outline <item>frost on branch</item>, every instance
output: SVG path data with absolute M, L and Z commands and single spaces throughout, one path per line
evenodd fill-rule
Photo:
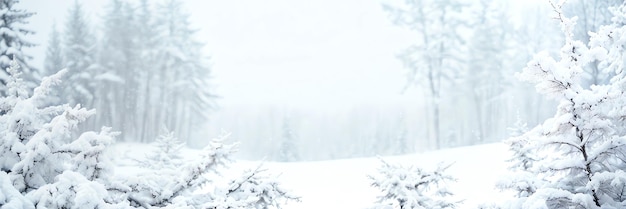
M 383 194 L 378 200 L 379 208 L 389 208 L 389 207 L 401 209 L 426 208 L 456 208 L 459 201 L 452 200 L 453 195 L 447 188 L 445 184 L 456 179 L 444 173 L 451 165 L 437 167 L 434 171 L 429 171 L 419 168 L 411 167 L 407 168 L 400 166 L 390 164 L 381 159 L 382 165 L 378 170 L 377 174 L 368 176 L 373 181 L 371 185 L 381 190 Z

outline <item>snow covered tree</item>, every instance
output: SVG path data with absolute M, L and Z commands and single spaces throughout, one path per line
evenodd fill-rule
M 95 89 L 97 85 L 96 81 L 97 77 L 95 61 L 95 39 L 92 34 L 82 7 L 76 0 L 74 4 L 70 10 L 65 25 L 65 29 L 64 40 L 62 48 L 64 53 L 65 63 L 68 70 L 68 79 L 61 87 L 60 95 L 64 96 L 64 101 L 68 101 L 72 105 L 77 104 L 81 104 L 82 106 L 92 108 L 95 95 Z
M 49 36 L 44 65 L 44 76 L 52 75 L 61 69 L 63 69 L 65 65 L 64 62 L 62 50 L 62 42 L 60 34 L 57 29 L 56 24 L 52 25 L 52 30 Z
M 136 118 L 138 110 L 139 72 L 143 70 L 150 70 L 140 68 L 139 64 L 141 60 L 138 44 L 142 34 L 136 32 L 137 27 L 140 23 L 137 22 L 135 13 L 136 9 L 129 2 L 118 0 L 110 0 L 103 18 L 102 40 L 100 45 L 99 62 L 102 68 L 102 73 L 107 75 L 108 78 L 114 78 L 116 79 L 103 80 L 102 85 L 98 90 L 98 97 L 100 97 L 97 107 L 105 113 L 98 121 L 99 125 L 106 124 L 120 124 L 116 127 L 122 132 L 121 138 L 126 140 L 132 137 L 127 136 L 137 137 L 135 131 L 140 130 Z
M 511 137 L 515 137 L 520 136 L 527 132 L 528 132 L 529 129 L 527 123 L 520 117 L 519 110 L 516 115 L 516 120 L 512 126 L 508 128 L 509 136 Z
M 157 60 L 156 55 L 158 51 L 159 39 L 159 34 L 152 8 L 148 0 L 141 0 L 136 12 L 136 32 L 139 33 L 136 45 L 138 49 L 140 58 L 138 64 L 140 69 L 137 75 L 138 89 L 138 107 L 135 119 L 138 124 L 138 129 L 135 138 L 142 142 L 147 142 L 154 139 L 156 131 L 159 126 L 165 125 L 154 123 L 155 117 L 159 111 L 157 100 L 159 90 L 154 88 L 160 77 L 158 70 L 152 66 Z
M 42 101 L 37 101 L 31 98 L 42 97 L 35 94 L 29 98 L 28 88 L 25 81 L 20 77 L 22 73 L 19 70 L 20 67 L 16 59 L 10 67 L 5 71 L 9 73 L 9 78 L 7 81 L 7 88 L 6 95 L 0 99 L 0 125 L 3 127 L 0 130 L 2 140 L 0 140 L 0 156 L 4 156 L 0 160 L 0 170 L 4 171 L 8 171 L 12 168 L 14 164 L 20 161 L 20 157 L 25 149 L 24 145 L 44 123 L 45 118 L 54 113 L 60 110 L 60 107 L 39 108 L 36 104 Z M 47 85 L 57 81 L 48 81 Z
M 523 171 L 530 172 L 533 167 L 534 163 L 539 160 L 539 157 L 534 154 L 533 146 L 531 144 L 532 140 L 523 135 L 528 131 L 526 123 L 522 121 L 518 114 L 517 119 L 513 126 L 509 128 L 511 138 L 505 141 L 513 155 L 507 162 L 511 163 L 508 169 L 515 171 Z M 519 192 L 525 191 L 529 194 L 533 193 L 535 189 L 530 188 L 526 188 Z M 505 185 L 504 188 L 508 188 Z
M 174 136 L 174 132 L 171 132 L 164 128 L 162 132 L 157 138 L 154 143 L 156 150 L 153 152 L 147 155 L 145 160 L 137 160 L 140 166 L 145 167 L 152 169 L 158 170 L 169 169 L 174 170 L 183 164 L 183 159 L 181 155 L 181 150 L 185 145 L 185 143 L 180 141 Z
M 156 102 L 158 112 L 152 122 L 158 127 L 163 125 L 175 132 L 179 138 L 190 140 L 194 129 L 205 123 L 209 112 L 213 106 L 213 96 L 209 83 L 210 70 L 206 63 L 207 59 L 202 52 L 203 44 L 195 40 L 194 34 L 196 30 L 192 29 L 189 20 L 189 15 L 184 12 L 183 2 L 179 0 L 167 0 L 162 4 L 158 6 L 158 29 L 160 35 L 156 62 L 152 65 L 157 68 L 158 82 L 152 85 L 159 91 L 154 93 L 158 95 Z
M 84 205 L 85 195 L 89 195 L 89 200 L 93 200 L 90 193 L 77 194 L 77 190 L 69 191 L 68 188 L 76 188 L 85 192 L 85 188 L 95 186 L 105 188 L 93 180 L 101 178 L 103 172 L 107 171 L 107 165 L 105 160 L 101 160 L 104 146 L 110 143 L 115 133 L 107 132 L 98 134 L 91 132 L 84 133 L 71 144 L 66 144 L 71 136 L 71 132 L 77 125 L 96 111 L 83 109 L 78 105 L 72 109 L 68 105 L 52 106 L 46 106 L 46 97 L 50 95 L 53 86 L 60 82 L 60 77 L 68 71 L 63 70 L 54 75 L 44 78 L 40 86 L 29 96 L 28 89 L 20 77 L 18 61 L 14 60 L 11 66 L 7 71 L 10 75 L 8 95 L 0 99 L 0 105 L 4 114 L 0 116 L 0 121 L 2 140 L 0 140 L 0 159 L 2 159 L 2 168 L 0 172 L 0 181 L 3 185 L 1 193 L 6 194 L 0 201 L 4 206 L 22 208 L 47 207 L 59 208 L 72 206 L 68 202 Z
M 42 72 L 42 76 L 48 76 L 53 74 L 64 68 L 65 64 L 63 56 L 62 45 L 62 37 L 57 29 L 56 24 L 53 24 L 51 33 L 50 33 L 46 50 L 46 56 L 44 62 L 44 67 Z M 61 104 L 61 95 L 57 92 L 51 93 L 56 95 L 54 96 L 50 95 L 50 104 Z
M 393 153 L 396 154 L 406 154 L 413 151 L 411 145 L 411 143 L 409 143 L 407 126 L 406 117 L 403 112 L 403 114 L 399 117 L 397 125 L 397 129 L 394 134 L 394 139 L 393 143 L 394 147 Z
M 121 139 L 145 142 L 152 142 L 157 136 L 159 129 L 164 126 L 173 131 L 176 138 L 192 141 L 196 128 L 206 122 L 208 111 L 212 106 L 212 96 L 208 80 L 210 71 L 202 51 L 203 45 L 194 39 L 195 30 L 191 28 L 189 19 L 183 8 L 183 2 L 174 0 L 164 1 L 154 9 L 149 1 L 143 0 L 137 5 L 130 2 L 118 0 L 110 0 L 103 17 L 102 37 L 100 41 L 98 57 L 98 72 L 95 77 L 98 88 L 92 89 L 95 96 L 94 107 L 104 114 L 96 116 L 95 127 L 107 124 L 119 124 L 115 127 L 122 132 Z
M 388 11 L 392 17 L 395 24 L 406 26 L 419 34 L 420 41 L 406 50 L 399 56 L 407 69 L 409 69 L 407 86 L 418 84 L 424 84 L 426 92 L 429 96 L 430 111 L 432 120 L 429 124 L 433 126 L 427 131 L 432 131 L 430 136 L 435 142 L 435 148 L 439 149 L 443 146 L 442 142 L 443 138 L 440 127 L 441 123 L 440 111 L 442 94 L 446 87 L 446 81 L 453 81 L 452 77 L 456 72 L 460 71 L 461 65 L 461 55 L 464 41 L 458 31 L 465 21 L 460 14 L 466 5 L 465 5 L 456 0 L 441 0 L 434 1 L 412 0 L 405 1 L 405 5 L 396 7 L 387 5 L 383 8 Z
M 27 47 L 31 47 L 35 46 L 25 38 L 35 32 L 25 27 L 28 22 L 28 20 L 34 13 L 21 9 L 17 9 L 16 4 L 20 1 L 16 0 L 2 0 L 0 3 L 0 17 L 2 20 L 0 23 L 0 27 L 2 30 L 0 37 L 0 69 L 0 95 L 5 95 L 7 90 L 6 86 L 9 80 L 9 73 L 5 70 L 9 68 L 11 60 L 16 59 L 25 74 L 25 78 L 29 87 L 34 88 L 40 76 L 36 70 L 27 64 L 27 60 L 31 58 L 28 55 L 24 54 L 22 50 Z
M 496 139 L 501 139 L 502 135 L 494 135 L 500 130 L 505 128 L 505 115 L 504 111 L 507 97 L 503 96 L 507 88 L 507 78 L 506 63 L 512 57 L 508 52 L 510 45 L 510 32 L 513 25 L 506 20 L 511 19 L 503 2 L 498 1 L 480 0 L 472 10 L 472 17 L 476 19 L 472 21 L 472 33 L 468 41 L 467 69 L 460 73 L 462 84 L 468 86 L 460 93 L 467 96 L 473 108 L 471 112 L 470 126 L 477 138 L 475 142 L 482 143 Z
M 563 6 L 563 11 L 566 16 L 577 16 L 577 24 L 573 27 L 574 38 L 586 44 L 590 41 L 591 38 L 589 32 L 598 31 L 601 26 L 611 24 L 612 13 L 610 12 L 610 8 L 618 6 L 622 4 L 625 0 L 600 0 L 602 1 L 569 0 L 567 4 Z M 583 83 L 586 85 L 593 85 L 606 84 L 612 75 L 602 72 L 597 61 L 593 61 L 593 62 L 584 67 Z
M 496 187 L 502 190 L 514 191 L 517 198 L 521 200 L 508 203 L 511 207 L 521 204 L 525 198 L 535 193 L 537 189 L 546 181 L 535 175 L 535 163 L 540 159 L 535 152 L 537 151 L 531 139 L 524 135 L 528 130 L 526 123 L 522 121 L 518 114 L 517 119 L 513 126 L 509 129 L 511 137 L 504 142 L 509 146 L 509 150 L 513 156 L 506 161 L 510 163 L 509 167 L 510 173 L 506 175 L 496 183 Z
M 378 170 L 378 174 L 368 176 L 372 182 L 372 186 L 379 188 L 383 194 L 379 198 L 377 208 L 386 208 L 390 207 L 396 209 L 441 208 L 456 208 L 459 201 L 453 200 L 453 195 L 446 186 L 447 183 L 456 179 L 444 173 L 451 165 L 444 166 L 440 165 L 433 171 L 412 167 L 408 168 L 388 163 L 381 159 L 382 165 Z
M 291 127 L 291 121 L 288 116 L 283 119 L 282 130 L 282 137 L 278 154 L 278 160 L 285 162 L 290 162 L 299 160 L 297 148 L 295 140 L 297 140 L 292 128 Z
M 626 186 L 626 175 L 624 171 L 625 145 L 624 129 L 620 122 L 626 115 L 623 110 L 624 98 L 624 90 L 623 59 L 611 59 L 617 57 L 623 58 L 625 26 L 626 6 L 623 5 L 614 10 L 613 24 L 603 27 L 596 33 L 590 33 L 591 40 L 588 46 L 574 38 L 573 28 L 576 22 L 574 18 L 565 17 L 561 9 L 563 5 L 552 2 L 565 37 L 565 43 L 561 50 L 560 59 L 556 60 L 545 52 L 537 54 L 520 75 L 522 79 L 535 83 L 538 92 L 560 101 L 555 116 L 521 136 L 532 141 L 523 149 L 533 149 L 539 160 L 533 163 L 533 175 L 546 181 L 516 207 L 528 208 L 626 208 L 626 196 L 624 190 Z M 603 68 L 616 74 L 608 84 L 585 87 L 581 81 L 584 67 L 596 61 L 604 63 Z

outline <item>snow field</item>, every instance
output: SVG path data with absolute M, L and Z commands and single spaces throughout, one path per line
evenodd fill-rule
M 374 173 L 381 163 L 376 157 L 324 161 L 283 163 L 277 162 L 264 162 L 263 167 L 273 174 L 279 175 L 279 179 L 285 187 L 289 189 L 296 195 L 301 197 L 302 202 L 290 202 L 285 205 L 284 209 L 353 208 L 361 209 L 372 207 L 375 203 L 379 191 L 370 186 L 370 181 L 366 175 Z M 452 182 L 448 186 L 458 199 L 463 199 L 460 208 L 475 208 L 484 203 L 491 203 L 503 201 L 513 196 L 510 192 L 502 192 L 495 188 L 495 182 L 506 173 L 507 164 L 505 160 L 511 157 L 505 144 L 501 143 L 492 144 L 455 148 L 410 155 L 381 157 L 388 162 L 408 166 L 417 166 L 429 169 L 434 168 L 439 162 L 454 163 L 447 171 L 456 178 L 458 182 Z M 130 158 L 140 159 L 153 148 L 149 145 L 134 143 L 121 143 L 115 145 L 112 151 L 117 158 L 113 161 L 118 165 L 116 172 L 120 172 L 124 175 L 132 175 L 140 171 L 140 168 L 134 167 Z M 228 169 L 223 169 L 221 175 L 226 179 L 234 178 L 244 170 L 256 168 L 262 161 L 248 161 L 238 160 L 231 164 Z M 199 150 L 184 148 L 182 153 L 185 158 L 190 159 L 199 154 Z

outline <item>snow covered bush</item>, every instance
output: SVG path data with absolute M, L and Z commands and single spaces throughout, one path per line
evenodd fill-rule
M 453 200 L 453 195 L 446 187 L 447 182 L 454 181 L 453 177 L 445 174 L 445 170 L 451 165 L 437 167 L 434 171 L 429 171 L 419 168 L 412 167 L 406 168 L 401 166 L 388 163 L 381 159 L 382 165 L 378 170 L 377 174 L 368 176 L 373 181 L 371 185 L 380 189 L 383 195 L 379 196 L 377 208 L 413 209 L 422 208 L 456 208 L 459 201 Z
M 294 196 L 282 187 L 275 177 L 267 175 L 260 165 L 257 169 L 245 171 L 239 178 L 230 180 L 227 188 L 216 188 L 212 194 L 202 194 L 203 197 L 209 197 L 213 201 L 205 201 L 211 203 L 202 206 L 206 208 L 219 208 L 219 205 L 227 205 L 231 208 L 243 208 L 250 209 L 250 208 L 259 209 L 280 208 L 281 204 L 288 201 L 300 201 L 300 197 Z
M 247 171 L 236 179 L 229 180 L 221 179 L 215 179 L 221 176 L 215 168 L 224 167 L 231 161 L 227 158 L 230 153 L 220 153 L 224 157 L 217 158 L 205 155 L 220 146 L 226 146 L 220 142 L 228 138 L 229 134 L 224 133 L 210 144 L 203 152 L 205 156 L 196 163 L 184 164 L 180 149 L 185 145 L 175 138 L 173 132 L 165 131 L 156 140 L 154 144 L 157 149 L 146 156 L 145 160 L 136 160 L 140 166 L 146 168 L 147 172 L 140 173 L 136 178 L 127 179 L 123 185 L 132 185 L 130 190 L 126 189 L 121 195 L 130 195 L 139 201 L 153 201 L 150 205 L 182 207 L 191 206 L 198 208 L 257 208 L 261 209 L 272 208 L 280 208 L 281 203 L 291 200 L 299 202 L 299 197 L 294 196 L 281 186 L 277 179 L 265 174 L 259 165 L 257 169 Z M 224 186 L 217 184 L 212 186 L 213 192 L 204 192 L 200 188 L 210 183 L 220 180 L 229 182 Z M 173 185 L 186 184 L 186 186 L 178 187 L 173 190 L 162 190 Z M 209 159 L 216 159 L 221 160 L 209 165 L 201 163 L 212 161 Z M 179 178 L 181 171 L 190 171 L 185 174 L 182 182 Z M 228 145 L 226 150 L 234 151 L 235 145 Z M 210 167 L 214 169 L 207 170 L 203 167 Z M 184 195 L 170 196 L 177 193 Z M 197 170 L 201 173 L 191 173 Z M 141 184 L 147 180 L 148 184 Z M 214 178 L 208 179 L 209 175 Z
M 77 126 L 96 113 L 78 105 L 71 107 L 67 105 L 47 106 L 46 98 L 51 92 L 51 88 L 60 82 L 60 77 L 68 71 L 62 70 L 54 75 L 45 78 L 29 97 L 28 87 L 20 77 L 18 61 L 14 60 L 9 68 L 8 94 L 0 99 L 0 209 L 17 208 L 255 208 L 278 208 L 280 199 L 294 199 L 275 181 L 262 176 L 258 170 L 245 174 L 243 180 L 233 181 L 233 185 L 241 185 L 232 188 L 225 193 L 201 193 L 201 189 L 213 181 L 206 178 L 207 174 L 214 173 L 227 162 L 230 154 L 235 151 L 235 145 L 224 145 L 220 139 L 214 140 L 203 150 L 201 156 L 188 163 L 172 163 L 172 159 L 176 159 L 181 146 L 171 134 L 165 134 L 159 140 L 161 153 L 158 160 L 168 158 L 159 168 L 169 168 L 172 172 L 161 173 L 155 170 L 131 177 L 116 175 L 106 153 L 107 148 L 119 133 L 105 126 L 98 132 L 75 133 Z
M 519 137 L 516 141 L 527 140 L 521 149 L 537 156 L 531 166 L 520 172 L 529 172 L 527 176 L 532 178 L 546 180 L 543 184 L 519 197 L 516 204 L 512 204 L 510 208 L 626 208 L 626 202 L 626 160 L 625 136 L 626 130 L 623 119 L 626 115 L 626 109 L 624 59 L 626 24 L 626 5 L 612 9 L 615 16 L 612 24 L 601 27 L 597 33 L 590 33 L 591 38 L 588 45 L 574 39 L 572 30 L 577 18 L 566 18 L 561 11 L 562 4 L 552 3 L 565 36 L 565 43 L 561 50 L 560 59 L 556 60 L 545 52 L 537 54 L 520 75 L 522 79 L 536 84 L 537 91 L 560 102 L 555 115 L 530 131 Z M 580 81 L 584 67 L 597 60 L 600 64 L 602 72 L 612 76 L 609 83 L 604 85 L 596 85 L 586 88 Z M 513 181 L 526 182 L 528 178 Z

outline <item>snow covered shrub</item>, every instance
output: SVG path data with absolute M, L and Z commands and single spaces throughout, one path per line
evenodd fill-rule
M 624 67 L 626 42 L 626 6 L 621 6 L 612 10 L 615 16 L 612 24 L 601 27 L 597 33 L 590 33 L 591 38 L 588 46 L 574 39 L 572 31 L 576 19 L 564 17 L 561 11 L 561 4 L 552 3 L 566 38 L 558 61 L 545 52 L 537 54 L 520 75 L 522 79 L 536 84 L 537 91 L 560 102 L 555 115 L 519 138 L 530 141 L 522 148 L 537 156 L 527 176 L 546 180 L 534 191 L 519 196 L 518 204 L 513 204 L 510 208 L 626 208 L 626 158 L 624 117 L 626 117 L 626 88 Z M 596 61 L 600 63 L 600 71 L 612 76 L 609 83 L 604 85 L 596 85 L 586 88 L 581 84 L 580 79 L 585 66 Z M 519 179 L 518 183 L 529 179 Z
M 261 209 L 280 208 L 281 203 L 289 201 L 300 201 L 300 197 L 292 195 L 280 185 L 276 178 L 263 173 L 267 170 L 263 170 L 260 166 L 253 170 L 245 171 L 243 175 L 236 179 L 230 180 L 227 188 L 218 188 L 211 194 L 203 194 L 204 197 L 209 197 L 213 200 L 212 202 L 203 206 L 207 208 L 217 208 L 221 205 L 227 205 L 231 208 Z
M 377 174 L 368 176 L 373 181 L 371 185 L 380 189 L 383 195 L 379 197 L 377 208 L 415 209 L 418 208 L 456 208 L 459 201 L 452 200 L 453 194 L 446 188 L 446 183 L 456 179 L 444 173 L 446 169 L 451 165 L 437 167 L 434 171 L 429 171 L 419 168 L 412 167 L 406 168 L 401 166 L 388 163 L 381 159 L 382 165 L 378 170 Z
M 165 207 L 175 207 L 192 206 L 198 208 L 257 208 L 261 209 L 272 208 L 280 208 L 281 203 L 290 200 L 298 201 L 299 197 L 294 196 L 281 186 L 277 180 L 269 175 L 265 175 L 264 170 L 259 167 L 254 170 L 247 171 L 238 178 L 233 180 L 229 180 L 227 186 L 213 185 L 214 191 L 210 192 L 199 192 L 200 188 L 219 179 L 208 179 L 208 174 L 219 174 L 217 167 L 225 167 L 230 161 L 227 156 L 234 151 L 235 145 L 224 145 L 220 142 L 224 140 L 230 135 L 224 132 L 218 139 L 214 139 L 203 151 L 204 154 L 199 162 L 183 164 L 183 159 L 180 152 L 184 144 L 176 139 L 171 132 L 166 131 L 158 137 L 155 144 L 157 148 L 154 152 L 146 156 L 145 160 L 137 160 L 141 166 L 149 170 L 140 174 L 135 178 L 127 179 L 123 185 L 131 185 L 130 189 L 125 190 L 121 195 L 129 195 L 141 202 L 150 202 L 150 204 Z M 162 188 L 171 188 L 171 185 L 186 185 L 181 187 L 176 187 L 171 190 L 166 190 Z M 215 150 L 223 150 L 229 152 L 221 153 L 214 153 Z M 202 164 L 213 160 L 220 160 L 207 164 Z M 188 171 L 183 173 L 183 178 L 180 178 L 181 171 Z M 221 175 L 211 175 L 216 178 Z M 183 194 L 177 196 L 172 194 Z
M 47 106 L 46 98 L 50 93 L 51 87 L 59 83 L 64 70 L 44 79 L 30 96 L 26 86 L 20 76 L 19 67 L 15 59 L 7 70 L 10 74 L 8 95 L 0 99 L 0 209 L 19 208 L 255 208 L 266 208 L 279 207 L 278 200 L 283 198 L 292 199 L 276 182 L 259 176 L 259 170 L 246 174 L 242 181 L 234 181 L 234 185 L 242 185 L 225 193 L 199 194 L 202 187 L 212 182 L 206 178 L 207 174 L 216 172 L 219 167 L 229 161 L 228 157 L 235 149 L 235 145 L 224 145 L 220 139 L 214 140 L 202 151 L 202 155 L 191 162 L 183 163 L 172 163 L 177 157 L 181 146 L 171 134 L 165 134 L 159 141 L 161 154 L 157 158 L 161 164 L 158 168 L 166 168 L 177 172 L 160 173 L 156 170 L 131 177 L 115 176 L 110 162 L 105 154 L 106 149 L 119 133 L 104 126 L 100 132 L 86 132 L 76 135 L 75 131 L 77 126 L 91 116 L 95 114 L 95 110 L 88 110 L 78 105 L 71 107 L 69 105 Z

